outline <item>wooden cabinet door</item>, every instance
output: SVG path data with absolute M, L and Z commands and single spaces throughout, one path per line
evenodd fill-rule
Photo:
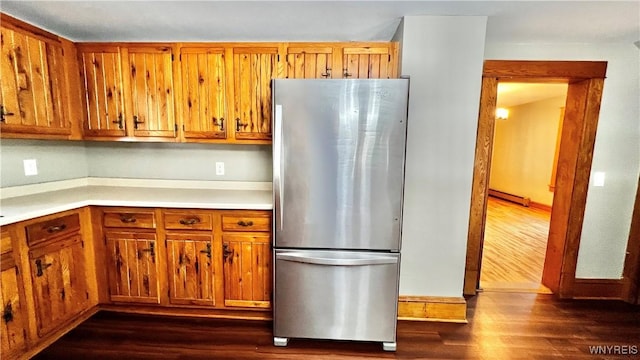
M 143 233 L 131 231 L 114 231 L 105 233 L 106 241 L 107 261 L 110 297 L 112 301 L 122 302 L 159 303 L 159 291 L 158 268 L 156 259 L 157 243 L 155 233 Z
M 332 63 L 333 47 L 309 46 L 291 46 L 287 48 L 287 77 L 296 79 L 309 78 L 332 78 Z
M 124 101 L 124 95 L 120 51 L 117 46 L 105 46 L 101 45 L 92 47 L 79 47 L 78 54 L 84 87 L 86 93 L 85 102 L 87 118 L 84 122 L 84 136 L 89 137 L 126 137 L 126 127 Z
M 18 276 L 18 269 L 14 261 L 11 253 L 2 254 L 1 262 L 0 283 L 0 300 L 2 315 L 0 330 L 0 334 L 1 346 L 0 350 L 3 357 L 5 356 L 9 357 L 16 353 L 23 351 L 26 344 L 25 338 L 26 338 L 25 332 L 26 322 L 24 318 L 22 293 L 20 280 Z
M 42 40 L 38 37 L 28 35 L 2 26 L 1 30 L 0 85 L 0 115 L 1 131 L 14 133 L 56 135 L 69 135 L 71 131 L 70 122 L 64 120 L 62 104 L 62 91 L 64 84 L 63 52 L 61 44 Z
M 38 333 L 41 337 L 53 330 L 74 316 L 80 313 L 88 307 L 88 297 L 83 246 L 80 234 L 76 234 L 66 238 L 50 242 L 32 249 L 29 252 Z
M 242 140 L 271 140 L 271 104 L 272 100 L 271 91 L 271 79 L 278 76 L 278 47 L 266 48 L 233 48 L 234 90 L 234 111 L 235 117 L 233 125 L 235 130 L 235 139 Z
M 390 44 L 378 47 L 343 47 L 343 65 L 342 78 L 391 78 L 395 77 L 395 73 L 393 67 L 395 63 L 392 59 L 392 48 Z
M 224 294 L 224 305 L 228 307 L 253 307 L 266 308 L 270 307 L 271 289 L 271 261 L 270 236 L 266 234 L 239 233 L 235 234 L 225 233 L 223 237 L 223 250 Z
M 129 86 L 128 90 L 129 112 L 133 129 L 129 135 L 137 137 L 176 137 L 174 105 L 172 59 L 171 48 L 167 46 L 141 46 L 123 48 L 126 55 L 126 67 Z
M 188 139 L 225 139 L 228 123 L 226 85 L 226 62 L 224 48 L 195 48 L 182 48 L 180 54 L 182 78 L 182 113 L 184 137 Z
M 214 276 L 212 254 L 213 237 L 211 233 L 192 234 L 191 233 L 166 233 L 168 275 L 169 285 L 169 300 L 172 304 L 195 305 L 206 305 L 211 306 L 215 305 Z

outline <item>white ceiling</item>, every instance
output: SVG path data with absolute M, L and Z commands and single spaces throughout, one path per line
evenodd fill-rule
M 632 43 L 640 39 L 640 1 L 416 1 L 148 1 L 32 1 L 0 0 L 0 10 L 11 15 L 74 41 L 387 41 L 391 39 L 402 17 L 408 15 L 488 15 L 487 42 L 623 42 Z
M 568 88 L 568 84 L 556 83 L 519 83 L 503 82 L 498 84 L 497 107 L 510 107 L 542 100 L 559 97 L 566 97 Z

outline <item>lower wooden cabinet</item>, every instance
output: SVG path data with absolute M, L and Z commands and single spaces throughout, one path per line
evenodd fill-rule
M 224 299 L 225 306 L 234 307 L 246 307 L 269 308 L 271 304 L 271 252 L 270 237 L 268 233 L 262 234 L 224 233 L 223 238 L 224 278 Z
M 30 249 L 29 254 L 38 333 L 41 337 L 45 335 L 88 308 L 89 296 L 87 289 L 83 243 L 80 233 L 47 242 L 39 246 Z
M 22 284 L 19 275 L 18 268 L 13 257 L 13 252 L 9 251 L 2 254 L 0 261 L 1 270 L 0 275 L 0 296 L 2 316 L 0 331 L 1 346 L 0 351 L 2 358 L 9 358 L 25 350 L 26 346 L 26 322 L 24 316 L 24 299 L 22 289 Z M 3 231 L 2 237 L 5 238 L 5 232 Z
M 156 233 L 129 231 L 105 231 L 107 257 L 108 287 L 111 301 L 120 302 L 153 303 L 160 303 L 158 272 L 158 263 L 156 258 L 157 244 Z
M 212 233 L 170 233 L 166 235 L 169 303 L 183 305 L 194 305 L 215 306 L 215 276 L 212 256 L 214 239 Z

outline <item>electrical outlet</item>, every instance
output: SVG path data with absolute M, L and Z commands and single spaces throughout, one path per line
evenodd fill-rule
M 215 165 L 216 171 L 216 175 L 224 175 L 225 171 L 224 166 L 224 162 L 216 162 Z
M 593 177 L 593 186 L 598 187 L 603 187 L 605 183 L 605 172 L 594 172 Z
M 24 172 L 25 176 L 34 176 L 38 174 L 37 163 L 36 159 L 24 159 L 23 162 L 24 168 Z

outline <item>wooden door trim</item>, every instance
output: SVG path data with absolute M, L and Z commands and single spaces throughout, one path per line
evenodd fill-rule
M 623 290 L 622 295 L 624 300 L 630 303 L 640 304 L 640 177 L 638 183 L 638 188 L 636 193 L 634 209 L 632 215 L 631 224 L 626 252 L 626 259 L 623 274 Z
M 561 82 L 569 83 L 569 91 L 566 104 L 573 107 L 572 112 L 567 108 L 559 157 L 559 170 L 554 199 L 543 279 L 543 283 L 561 298 L 572 298 L 579 244 L 581 235 L 594 144 L 603 84 L 607 63 L 603 61 L 598 62 L 578 61 L 516 61 L 486 60 L 484 65 L 472 188 L 464 288 L 464 295 L 474 295 L 479 284 L 491 157 L 493 142 L 494 116 L 497 97 L 497 86 L 499 81 L 522 81 Z

